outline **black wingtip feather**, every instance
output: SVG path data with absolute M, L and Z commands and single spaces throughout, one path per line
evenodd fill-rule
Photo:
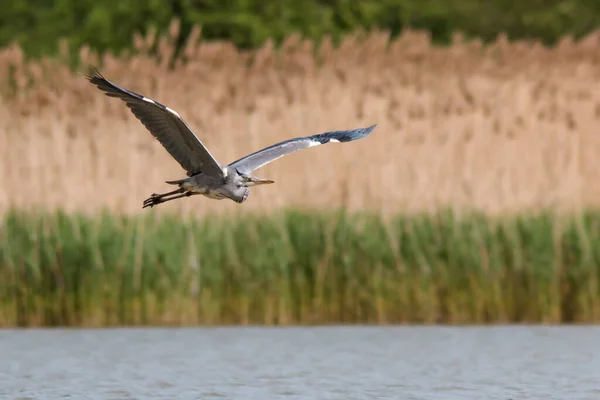
M 98 69 L 94 66 L 90 66 L 90 70 L 89 71 L 85 76 L 89 81 L 93 83 L 97 83 L 97 81 L 104 81 L 105 79 Z
M 114 93 L 110 93 L 110 89 L 114 89 L 114 85 L 105 78 L 95 66 L 91 66 L 89 72 L 85 76 L 87 80 L 93 84 L 99 89 L 103 91 L 107 96 L 112 97 L 116 97 Z
M 336 140 L 340 142 L 348 142 L 360 139 L 370 134 L 375 128 L 377 124 L 374 124 L 368 127 L 351 130 L 343 130 L 327 132 L 313 136 L 312 139 L 319 141 L 322 144 L 326 144 L 332 140 Z
M 127 102 L 123 96 L 131 96 L 139 100 L 143 100 L 144 96 L 132 91 L 123 88 L 118 86 L 110 81 L 104 77 L 95 66 L 90 67 L 90 72 L 86 76 L 87 80 L 93 84 L 99 89 L 105 93 L 109 97 L 116 97 L 126 101 Z M 167 107 L 158 102 L 152 100 L 155 104 L 164 109 Z

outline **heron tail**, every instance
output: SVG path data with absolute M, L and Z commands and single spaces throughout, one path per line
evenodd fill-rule
M 188 179 L 189 178 L 185 178 L 183 179 L 171 181 L 165 181 L 165 183 L 174 185 L 178 185 L 182 183 Z

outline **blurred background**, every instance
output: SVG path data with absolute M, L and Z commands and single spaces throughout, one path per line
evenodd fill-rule
M 305 0 L 191 0 L 163 1 L 13 0 L 0 5 L 0 326 L 70 326 L 252 324 L 568 322 L 594 322 L 600 320 L 600 157 L 600 58 L 599 45 L 600 3 L 589 0 L 454 0 Z M 93 64 L 111 81 L 168 105 L 183 117 L 220 162 L 228 162 L 278 141 L 327 131 L 379 125 L 370 136 L 358 142 L 298 152 L 256 172 L 277 184 L 253 189 L 244 205 L 193 197 L 142 210 L 142 201 L 154 192 L 171 190 L 163 181 L 183 178 L 184 172 L 121 101 L 106 97 L 83 77 Z

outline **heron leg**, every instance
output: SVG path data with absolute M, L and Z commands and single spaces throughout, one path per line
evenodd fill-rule
M 160 195 L 153 195 L 149 198 L 144 201 L 142 208 L 151 207 L 151 208 L 156 205 L 169 201 L 184 197 L 188 197 L 199 193 L 194 193 L 189 191 L 184 193 L 180 193 L 184 190 L 182 189 Z M 173 196 L 166 197 L 170 195 Z
M 175 194 L 183 193 L 184 191 L 184 189 L 183 188 L 179 188 L 177 189 L 167 193 L 159 194 L 153 193 L 151 196 L 151 198 L 156 198 L 156 197 L 160 198 L 168 196 Z
M 153 193 L 149 198 L 144 201 L 144 208 L 149 205 L 151 206 L 157 204 L 161 202 L 160 200 L 167 196 L 168 196 L 185 192 L 183 188 L 179 188 L 170 192 L 159 194 Z

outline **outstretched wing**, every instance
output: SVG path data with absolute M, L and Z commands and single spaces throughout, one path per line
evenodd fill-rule
M 187 171 L 187 175 L 191 176 L 201 172 L 216 175 L 223 174 L 221 165 L 204 146 L 177 112 L 151 99 L 129 90 L 117 86 L 103 77 L 97 69 L 93 74 L 88 75 L 87 79 L 110 97 L 117 97 L 124 101 L 133 113 L 179 164 Z
M 271 162 L 291 153 L 307 148 L 317 146 L 331 142 L 347 142 L 356 140 L 367 136 L 377 126 L 375 124 L 367 128 L 326 132 L 307 137 L 296 138 L 278 143 L 258 151 L 233 162 L 229 166 L 235 167 L 241 174 L 249 174 L 253 171 Z

